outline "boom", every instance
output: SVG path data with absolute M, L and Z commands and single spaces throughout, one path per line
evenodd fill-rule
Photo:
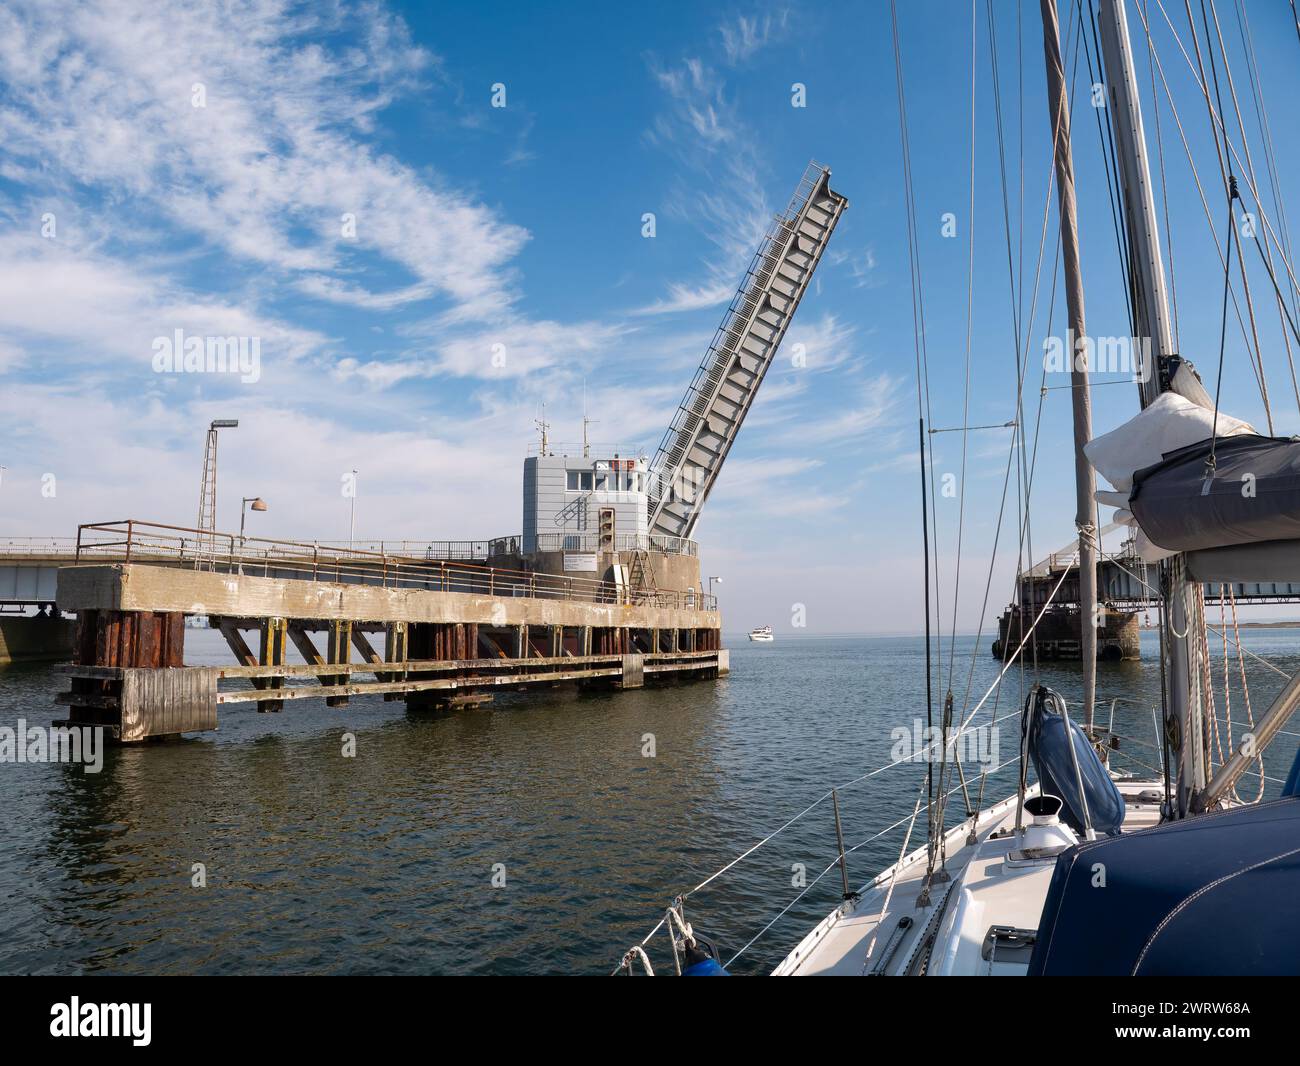
M 651 464 L 650 534 L 673 537 L 691 537 L 700 512 L 801 299 L 807 289 L 827 243 L 848 201 L 829 187 L 830 170 L 813 161 L 809 165 L 784 214 L 774 217 Z

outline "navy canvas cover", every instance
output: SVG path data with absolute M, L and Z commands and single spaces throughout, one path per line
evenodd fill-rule
M 1078 845 L 1058 857 L 1029 968 L 1030 975 L 1300 975 L 1300 927 L 1295 908 L 1300 895 L 1300 797 L 1286 797 L 1272 802 L 1198 816 L 1145 831 Z
M 1053 704 L 1062 698 L 1050 689 L 1040 689 L 1044 697 L 1036 700 L 1029 728 L 1029 748 L 1042 793 L 1062 798 L 1061 818 L 1078 834 L 1085 832 L 1085 806 L 1081 799 L 1079 785 L 1082 780 L 1082 796 L 1086 801 L 1087 819 L 1097 834 L 1113 835 L 1119 832 L 1125 815 L 1124 799 L 1082 728 L 1058 712 Z
M 1300 796 L 1300 750 L 1298 750 L 1294 761 L 1283 788 L 1282 793 L 1285 796 Z
M 1207 483 L 1206 474 L 1212 443 L 1209 439 L 1168 454 L 1160 462 L 1136 472 L 1128 507 L 1151 542 L 1165 549 L 1182 552 L 1300 538 L 1300 440 L 1246 434 L 1219 438 L 1215 444 L 1215 474 Z

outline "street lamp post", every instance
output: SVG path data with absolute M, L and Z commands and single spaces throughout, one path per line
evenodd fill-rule
M 242 497 L 241 504 L 240 547 L 240 571 L 241 575 L 245 540 L 245 526 L 247 512 L 251 503 L 251 510 L 258 512 L 264 512 L 268 510 L 266 502 L 260 497 Z
M 241 506 L 241 515 L 240 538 L 242 546 L 245 539 L 245 525 L 247 511 L 251 503 L 251 509 L 255 512 L 264 512 L 268 510 L 268 506 L 264 500 L 260 497 L 247 497 L 242 499 Z
M 723 579 L 719 576 L 710 576 L 707 578 L 708 584 L 708 594 L 711 599 L 713 595 L 712 590 L 712 584 L 715 582 L 721 584 Z

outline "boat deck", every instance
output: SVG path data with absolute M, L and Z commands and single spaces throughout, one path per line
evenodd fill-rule
M 1014 794 L 975 817 L 975 844 L 969 844 L 970 818 L 946 833 L 946 878 L 936 877 L 925 900 L 927 848 L 918 848 L 862 888 L 858 902 L 847 902 L 824 919 L 774 971 L 774 975 L 816 976 L 937 974 L 952 975 L 1024 975 L 1055 863 L 1055 855 L 1024 855 L 1014 834 L 1017 802 Z M 1160 781 L 1125 779 L 1116 782 L 1126 804 L 1124 833 L 1150 828 L 1159 823 Z M 990 941 L 990 931 L 996 926 L 1005 931 Z M 1035 785 L 1026 798 L 1038 793 Z

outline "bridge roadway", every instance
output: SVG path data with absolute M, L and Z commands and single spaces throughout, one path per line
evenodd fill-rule
M 1103 557 L 1098 566 L 1098 597 L 1104 603 L 1139 608 L 1156 605 L 1159 578 L 1157 565 L 1142 562 L 1134 555 Z M 1050 556 L 1031 571 L 1024 599 L 1038 607 L 1048 601 L 1064 570 L 1068 572 L 1053 602 L 1064 604 L 1078 603 L 1077 553 L 1061 553 Z M 1300 583 L 1272 582 L 1234 582 L 1226 585 L 1238 603 L 1281 603 L 1300 602 Z M 1224 592 L 1225 585 L 1216 582 L 1204 584 L 1206 600 L 1217 600 Z
M 289 542 L 254 540 L 209 551 L 196 568 L 195 538 L 157 537 L 132 531 L 129 542 L 81 542 L 75 537 L 0 537 L 0 608 L 44 607 L 57 603 L 58 570 L 73 565 L 127 563 L 263 577 L 332 580 L 340 583 L 544 598 L 604 599 L 613 591 L 585 578 L 548 577 L 523 571 L 518 552 L 520 537 L 470 541 Z M 657 606 L 679 606 L 704 610 L 717 608 L 714 598 L 693 592 L 688 596 L 657 590 L 641 593 L 638 600 L 658 601 Z M 511 567 L 489 566 L 488 561 L 505 559 L 514 563 Z

